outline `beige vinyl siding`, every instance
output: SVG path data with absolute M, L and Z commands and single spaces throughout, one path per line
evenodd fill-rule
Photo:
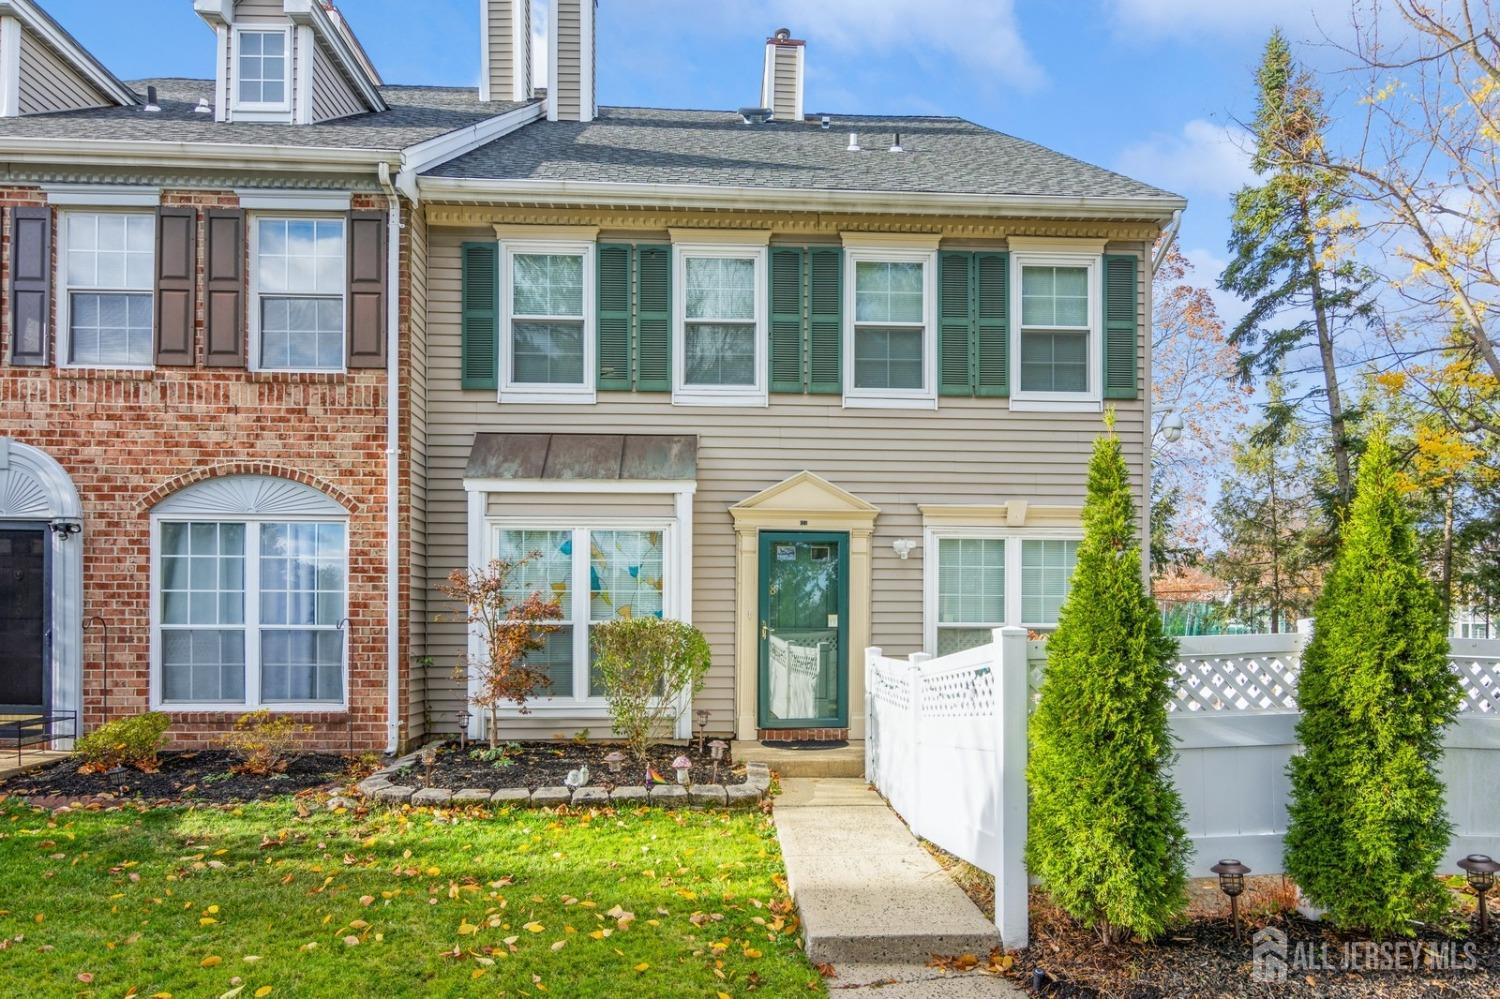
M 19 28 L 19 111 L 23 115 L 108 106 L 111 101 L 50 48 L 29 31 Z
M 558 18 L 558 45 L 556 77 L 558 82 L 557 106 L 559 118 L 563 120 L 578 120 L 582 113 L 582 75 L 581 71 L 582 55 L 579 42 L 581 30 L 581 4 L 595 0 L 557 0 L 550 15 Z
M 237 0 L 235 7 L 235 20 L 236 24 L 253 21 L 274 21 L 285 23 L 286 18 L 283 0 Z
M 225 48 L 225 79 L 229 81 L 229 106 L 231 110 L 239 104 L 237 74 L 235 64 L 237 53 L 236 28 L 252 30 L 283 30 L 293 27 L 285 14 L 282 0 L 238 0 L 235 6 L 235 20 L 229 31 L 229 41 Z M 288 108 L 296 109 L 298 77 L 298 53 L 297 34 L 295 30 L 286 31 L 286 53 L 288 68 L 286 96 Z
M 923 537 L 919 504 L 993 504 L 1020 498 L 1035 504 L 1081 505 L 1092 444 L 1103 428 L 1099 413 L 1010 412 L 1006 399 L 940 398 L 937 411 L 844 409 L 838 396 L 773 395 L 769 408 L 672 407 L 668 395 L 601 392 L 597 405 L 499 405 L 492 391 L 462 391 L 459 381 L 459 245 L 464 240 L 494 238 L 488 231 L 432 229 L 428 259 L 427 490 L 429 585 L 467 562 L 467 512 L 463 473 L 474 432 L 698 434 L 698 489 L 694 504 L 692 617 L 712 645 L 714 666 L 697 706 L 711 710 L 713 732 L 733 731 L 734 684 L 735 542 L 729 507 L 802 470 L 812 471 L 880 508 L 873 540 L 872 594 L 873 642 L 894 656 L 921 650 L 923 638 L 922 546 L 903 561 L 894 554 L 892 541 Z M 1117 402 L 1118 426 L 1133 484 L 1142 490 L 1145 404 L 1132 400 Z M 463 625 L 433 620 L 427 650 L 438 662 L 453 663 L 464 648 Z M 438 722 L 450 731 L 463 694 L 442 669 L 433 671 Z M 1145 260 L 1144 244 L 1110 244 L 1109 252 L 1130 252 Z M 559 720 L 540 722 L 547 732 L 569 728 Z M 859 669 L 859 650 L 851 650 L 850 669 Z M 1140 330 L 1145 331 L 1143 294 Z
M 427 226 L 424 212 L 403 202 L 406 241 L 406 289 L 410 311 L 402 335 L 409 351 L 402 382 L 409 397 L 408 465 L 409 567 L 409 651 L 410 675 L 407 717 L 407 739 L 417 739 L 425 734 L 424 669 L 419 660 L 427 646 L 430 588 L 428 576 L 426 459 L 427 453 L 426 374 L 427 284 Z M 434 664 L 431 673 L 444 672 Z
M 797 69 L 798 48 L 793 46 L 774 46 L 772 110 L 774 117 L 783 121 L 794 120 L 796 109 Z
M 357 94 L 321 44 L 316 44 L 314 48 L 312 119 L 314 123 L 336 119 L 362 113 L 367 110 Z
M 517 59 L 521 61 L 522 79 L 529 90 L 532 71 L 530 0 L 489 0 L 488 43 L 488 66 L 491 100 L 508 101 L 515 97 L 514 72 Z M 522 49 L 517 52 L 513 43 L 515 38 L 514 30 L 516 17 L 521 18 Z

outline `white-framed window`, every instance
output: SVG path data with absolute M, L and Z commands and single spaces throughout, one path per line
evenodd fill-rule
M 763 405 L 767 404 L 766 247 L 680 245 L 680 244 L 674 247 L 675 285 L 683 291 L 677 296 L 674 324 L 674 403 L 692 405 Z
M 255 215 L 251 221 L 251 338 L 253 367 L 258 370 L 343 371 L 345 367 L 345 333 L 347 280 L 345 219 L 337 217 Z
M 1015 381 L 1011 397 L 1013 401 L 1096 404 L 1101 400 L 1102 356 L 1100 258 L 1089 253 L 1012 253 L 1011 287 L 1017 290 L 1017 307 L 1012 309 L 1011 366 Z
M 325 710 L 346 705 L 346 621 L 348 614 L 348 529 L 343 517 L 279 515 L 220 517 L 205 509 L 153 517 L 153 650 L 152 705 L 170 710 L 241 711 L 264 707 L 276 710 Z
M 235 69 L 232 90 L 236 110 L 286 111 L 291 107 L 291 32 L 285 28 L 258 29 L 236 27 L 233 32 L 234 64 Z
M 935 655 L 944 655 L 989 643 L 993 628 L 1015 625 L 1037 630 L 1055 629 L 1059 610 L 1069 590 L 1081 537 L 1080 532 L 1030 531 L 1003 528 L 929 527 L 925 533 L 924 593 L 925 647 Z
M 501 401 L 526 402 L 593 402 L 595 395 L 594 289 L 594 244 L 589 241 L 508 241 L 502 244 L 502 274 Z
M 61 217 L 62 244 L 59 253 L 58 269 L 63 287 L 57 301 L 59 329 L 62 333 L 59 355 L 65 367 L 150 368 L 154 362 L 155 215 L 141 212 L 65 211 Z
M 934 408 L 936 404 L 935 375 L 936 349 L 935 286 L 936 252 L 874 249 L 850 249 L 847 254 L 849 276 L 845 282 L 844 402 L 849 406 L 869 406 Z
M 592 626 L 621 617 L 674 617 L 674 526 L 668 521 L 621 521 L 605 526 L 580 527 L 490 522 L 489 545 L 494 557 L 512 561 L 534 553 L 536 557 L 514 578 L 506 596 L 518 603 L 535 591 L 559 601 L 562 612 L 558 630 L 547 637 L 545 650 L 530 657 L 529 666 L 546 674 L 552 684 L 538 695 L 539 709 L 565 708 L 582 704 L 603 708 L 604 690 L 592 663 L 589 633 Z

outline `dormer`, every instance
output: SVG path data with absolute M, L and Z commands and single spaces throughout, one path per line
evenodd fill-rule
M 329 0 L 194 0 L 194 9 L 214 31 L 217 39 L 215 111 L 216 121 L 310 124 L 387 109 L 379 88 L 383 82 L 343 16 Z
M 137 104 L 137 96 L 32 0 L 0 0 L 0 118 L 91 108 Z

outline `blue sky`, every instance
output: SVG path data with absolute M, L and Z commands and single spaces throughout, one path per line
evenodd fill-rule
M 1269 29 L 1279 23 L 1295 41 L 1346 34 L 1348 0 L 877 0 L 601 0 L 599 7 L 599 92 L 601 104 L 733 108 L 757 101 L 764 38 L 783 24 L 808 42 L 806 100 L 809 112 L 956 114 L 1176 191 L 1191 200 L 1181 243 L 1199 267 L 1198 279 L 1210 283 L 1224 260 L 1229 194 L 1250 176 L 1232 124 L 1252 113 L 1250 76 Z M 185 0 L 42 0 L 44 6 L 121 77 L 211 75 L 213 38 Z M 342 9 L 388 82 L 473 85 L 478 73 L 477 0 L 340 0 Z M 1300 53 L 1315 63 L 1334 54 L 1314 44 Z M 1230 319 L 1239 312 L 1232 302 L 1220 299 Z

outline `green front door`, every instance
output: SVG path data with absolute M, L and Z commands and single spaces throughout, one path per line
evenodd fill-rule
M 847 728 L 848 676 L 847 624 L 848 616 L 848 533 L 762 532 L 759 547 L 759 727 L 764 728 Z

